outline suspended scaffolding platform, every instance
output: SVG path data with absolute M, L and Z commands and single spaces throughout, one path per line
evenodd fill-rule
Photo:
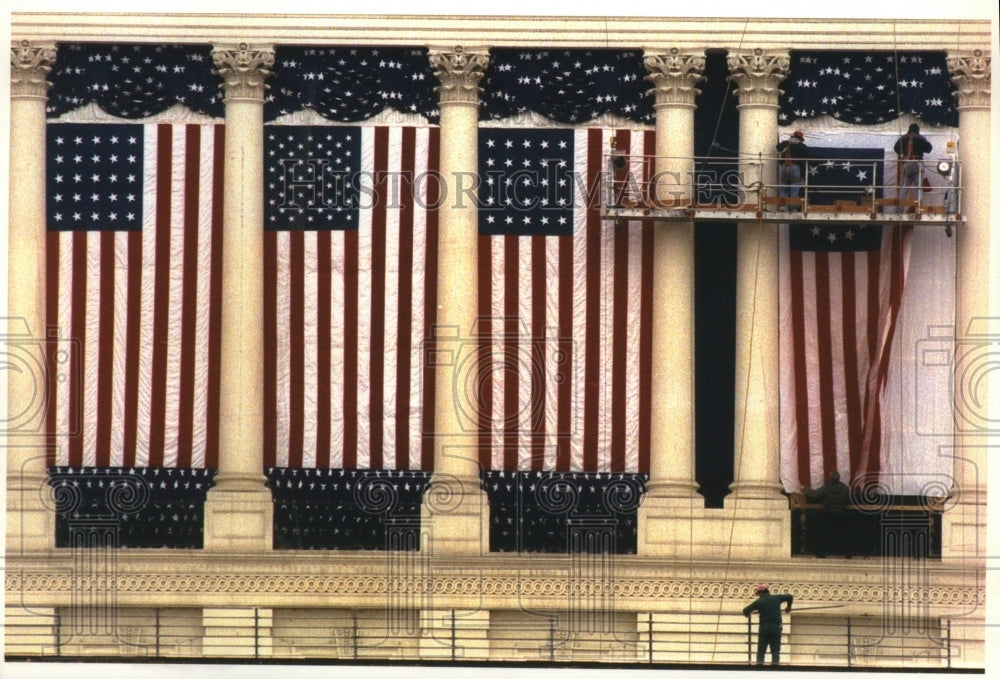
M 949 236 L 954 225 L 966 222 L 961 209 L 960 167 L 952 157 L 911 161 L 847 158 L 824 158 L 806 159 L 800 181 L 792 185 L 764 181 L 764 167 L 779 167 L 779 157 L 731 158 L 628 156 L 613 152 L 606 156 L 606 171 L 602 173 L 601 217 L 618 222 L 629 220 L 664 222 L 686 222 L 755 221 L 769 223 L 807 222 L 909 224 L 944 227 Z

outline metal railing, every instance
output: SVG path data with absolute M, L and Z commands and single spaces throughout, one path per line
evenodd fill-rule
M 206 622 L 196 609 L 122 609 L 113 625 L 90 625 L 77 614 L 59 611 L 49 620 L 28 628 L 21 624 L 7 639 L 7 658 L 48 656 L 53 658 L 114 657 L 172 660 L 210 657 L 279 662 L 284 659 L 319 659 L 329 661 L 433 661 L 445 663 L 472 660 L 492 662 L 737 665 L 756 664 L 757 619 L 744 617 L 738 612 L 684 611 L 641 613 L 610 612 L 599 619 L 582 620 L 565 613 L 482 613 L 470 617 L 458 611 L 437 611 L 431 624 L 415 610 L 402 624 L 392 625 L 380 610 L 253 609 L 251 617 L 244 608 L 230 619 L 216 616 L 215 623 Z M 809 606 L 785 616 L 780 664 L 805 667 L 952 668 L 953 649 L 950 619 L 924 616 L 895 621 L 872 615 L 838 614 L 844 606 Z
M 804 213 L 852 213 L 874 215 L 902 214 L 961 215 L 961 175 L 959 163 L 951 156 L 915 161 L 916 177 L 907 177 L 904 162 L 895 159 L 819 158 L 804 160 L 805 170 L 792 191 L 777 179 L 765 180 L 765 168 L 777 168 L 781 160 L 776 156 L 757 156 L 750 158 L 628 156 L 612 153 L 605 157 L 605 170 L 602 176 L 602 208 L 778 211 L 784 209 L 798 210 Z

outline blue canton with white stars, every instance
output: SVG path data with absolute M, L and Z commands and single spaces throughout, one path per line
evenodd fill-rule
M 569 130 L 480 129 L 479 138 L 480 189 L 479 194 L 479 231 L 483 234 L 550 235 L 571 235 L 573 231 L 574 174 L 573 169 L 573 132 Z
M 374 184 L 370 176 L 366 183 L 361 166 L 361 129 L 353 127 L 267 125 L 265 129 L 265 230 L 349 230 L 358 228 L 358 211 L 362 186 Z
M 116 124 L 48 124 L 47 129 L 47 163 L 46 220 L 48 230 L 142 230 L 143 188 L 144 127 L 140 125 Z

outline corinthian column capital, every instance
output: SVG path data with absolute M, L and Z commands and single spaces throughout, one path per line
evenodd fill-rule
M 36 98 L 47 99 L 47 91 L 51 85 L 46 79 L 55 61 L 57 52 L 55 44 L 34 44 L 24 39 L 20 44 L 11 46 L 11 98 Z
M 731 74 L 730 79 L 736 82 L 738 88 L 736 92 L 740 100 L 739 106 L 753 105 L 770 106 L 778 106 L 778 97 L 781 91 L 777 86 L 786 78 L 790 64 L 790 55 L 786 52 L 766 52 L 758 47 L 751 52 L 735 53 L 727 57 L 727 63 Z
M 454 103 L 479 104 L 479 83 L 489 62 L 489 53 L 484 50 L 467 50 L 458 45 L 452 51 L 444 51 L 432 50 L 429 55 L 430 63 L 441 85 L 436 88 L 440 94 L 440 104 Z
M 653 86 L 651 91 L 655 97 L 655 107 L 670 105 L 693 105 L 695 98 L 701 92 L 695 86 L 704 79 L 705 57 L 703 52 L 699 54 L 682 54 L 678 48 L 672 48 L 666 53 L 645 53 L 644 58 L 644 65 L 649 74 L 645 77 Z
M 224 100 L 228 102 L 240 100 L 263 103 L 266 86 L 265 79 L 273 72 L 269 69 L 274 65 L 275 56 L 273 47 L 252 47 L 245 43 L 241 43 L 234 48 L 220 47 L 213 49 L 212 56 L 218 73 L 224 80 Z
M 963 54 L 949 55 L 947 59 L 947 65 L 956 89 L 957 106 L 959 110 L 971 108 L 989 108 L 991 92 L 991 57 L 978 49 L 970 53 Z

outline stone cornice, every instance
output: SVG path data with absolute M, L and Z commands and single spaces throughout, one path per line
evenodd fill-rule
M 956 88 L 955 96 L 957 100 L 956 105 L 959 110 L 973 108 L 989 108 L 991 92 L 991 59 L 989 55 L 981 50 L 976 50 L 971 53 L 950 55 L 947 60 L 948 69 L 952 75 L 951 79 Z
M 432 50 L 429 55 L 430 63 L 441 84 L 437 89 L 440 96 L 440 104 L 466 104 L 479 105 L 479 83 L 489 63 L 489 55 L 487 49 L 465 49 L 460 45 L 451 50 Z
M 583 17 L 451 16 L 268 14 L 74 13 L 18 12 L 11 15 L 11 36 L 15 45 L 22 39 L 67 41 L 192 42 L 209 44 L 236 39 L 249 42 L 281 44 L 426 45 L 488 44 L 498 46 L 559 48 L 586 47 L 637 48 L 663 51 L 675 46 L 686 51 L 710 48 L 733 49 L 742 44 L 752 44 L 765 49 L 839 49 L 956 50 L 991 49 L 990 14 L 944 19 L 822 19 L 761 18 Z
M 796 600 L 874 610 L 886 604 L 926 605 L 972 612 L 985 604 L 985 577 L 982 565 L 966 566 L 921 562 L 923 586 L 892 582 L 890 569 L 877 560 L 818 564 L 813 560 L 780 564 L 667 563 L 627 556 L 615 559 L 614 577 L 586 577 L 589 558 L 509 557 L 478 559 L 421 560 L 417 553 L 366 555 L 281 554 L 259 557 L 194 554 L 146 554 L 129 549 L 127 557 L 108 561 L 115 574 L 74 571 L 73 555 L 61 553 L 46 560 L 8 559 L 5 584 L 8 602 L 41 605 L 68 603 L 77 591 L 108 592 L 122 605 L 175 605 L 179 599 L 195 606 L 248 598 L 263 606 L 321 605 L 330 607 L 378 606 L 391 597 L 459 607 L 513 608 L 525 604 L 544 607 L 572 597 L 612 596 L 619 610 L 670 610 L 674 605 L 751 600 L 753 583 L 766 579 L 775 591 L 793 591 Z
M 644 77 L 653 85 L 652 93 L 655 97 L 655 106 L 685 105 L 693 106 L 696 96 L 701 92 L 696 88 L 696 84 L 706 79 L 702 74 L 706 63 L 704 53 L 683 53 L 676 47 L 664 53 L 648 52 L 644 55 L 644 66 L 650 74 Z
M 55 61 L 57 52 L 55 44 L 36 44 L 25 40 L 11 46 L 11 98 L 33 98 L 46 99 L 48 90 L 51 85 L 46 79 Z
M 235 46 L 219 46 L 212 50 L 213 60 L 219 74 L 224 80 L 225 101 L 246 101 L 263 104 L 266 85 L 265 80 L 271 74 L 270 67 L 274 66 L 275 56 L 273 47 L 256 47 L 243 42 Z

